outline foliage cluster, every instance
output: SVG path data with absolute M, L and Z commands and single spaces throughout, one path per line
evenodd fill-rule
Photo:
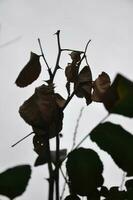
M 125 183 L 125 188 L 114 187 L 114 186 L 109 189 L 104 185 L 103 170 L 103 164 L 97 152 L 93 150 L 79 147 L 84 140 L 89 137 L 103 150 L 110 154 L 116 164 L 125 172 L 127 177 L 133 177 L 133 157 L 132 153 L 133 145 L 133 136 L 122 127 L 120 125 L 102 121 L 75 147 L 67 154 L 65 149 L 60 149 L 60 131 L 62 130 L 64 110 L 74 96 L 81 98 L 85 98 L 88 107 L 93 101 L 103 103 L 108 113 L 107 118 L 111 113 L 123 115 L 127 117 L 133 117 L 133 82 L 129 80 L 120 74 L 117 74 L 112 85 L 108 73 L 102 72 L 94 81 L 92 77 L 91 69 L 88 63 L 86 53 L 89 42 L 87 44 L 84 51 L 75 50 L 62 48 L 60 42 L 60 31 L 57 31 L 56 36 L 57 36 L 58 52 L 56 63 L 53 70 L 49 65 L 44 55 L 41 44 L 40 39 L 38 39 L 41 52 L 41 56 L 31 52 L 31 56 L 29 61 L 19 74 L 15 82 L 17 86 L 23 88 L 29 85 L 38 78 L 41 72 L 41 67 L 40 58 L 42 57 L 46 65 L 48 71 L 49 77 L 42 85 L 36 88 L 34 94 L 21 105 L 19 109 L 20 116 L 32 127 L 33 132 L 24 137 L 25 138 L 33 134 L 33 142 L 34 150 L 37 154 L 37 158 L 33 166 L 39 166 L 44 164 L 48 164 L 49 176 L 48 182 L 49 186 L 48 200 L 53 200 L 55 195 L 56 200 L 63 199 L 63 194 L 60 198 L 59 176 L 62 164 L 67 158 L 66 165 L 67 176 L 62 172 L 64 178 L 67 185 L 68 185 L 70 194 L 64 198 L 67 200 L 79 200 L 82 196 L 86 196 L 87 200 L 98 200 L 102 199 L 109 200 L 129 200 L 133 199 L 133 179 L 129 178 Z M 15 167 L 0 174 L 0 194 L 4 195 L 12 199 L 22 194 L 26 187 L 31 175 L 31 170 L 29 165 Z M 66 78 L 66 90 L 68 95 L 66 99 L 58 93 L 55 93 L 54 79 L 56 75 L 57 71 L 61 69 L 60 62 L 60 58 L 63 52 L 70 52 L 71 63 L 68 63 L 64 70 Z M 51 152 L 50 143 L 50 139 L 55 137 L 56 143 L 56 150 Z M 85 60 L 86 65 L 82 67 L 82 61 Z M 13 145 L 14 146 L 20 141 Z

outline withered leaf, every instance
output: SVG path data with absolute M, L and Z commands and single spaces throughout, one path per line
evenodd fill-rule
M 19 112 L 21 117 L 30 125 L 32 126 L 33 130 L 36 134 L 43 135 L 48 134 L 50 139 L 51 138 L 54 137 L 59 133 L 62 128 L 63 113 L 56 101 L 56 96 L 55 94 L 52 86 L 47 86 L 43 84 L 43 85 L 35 89 L 35 93 L 27 100 L 24 102 L 22 106 L 20 106 Z
M 15 82 L 18 87 L 25 87 L 29 85 L 33 82 L 38 78 L 41 71 L 41 66 L 39 60 L 40 56 L 32 52 L 31 51 L 30 59 L 29 61 L 22 70 L 18 76 Z
M 86 101 L 87 105 L 91 103 L 91 98 L 92 82 L 92 74 L 89 66 L 88 65 L 84 67 L 80 72 L 78 76 L 77 82 L 76 80 L 74 84 L 75 92 L 76 96 L 80 98 L 81 98 L 85 97 L 86 99 Z
M 92 101 L 101 102 L 102 102 L 103 97 L 106 92 L 110 86 L 111 83 L 110 78 L 108 74 L 104 72 L 102 72 L 94 82 L 93 85 L 93 92 L 91 97 L 92 99 Z
M 66 66 L 65 70 L 65 74 L 68 82 L 72 82 L 72 83 L 77 80 L 78 77 L 79 65 L 76 64 L 78 63 L 73 62 L 71 63 L 70 63 Z
M 72 51 L 71 54 L 69 54 L 72 60 L 76 63 L 80 61 L 81 57 L 80 54 L 81 56 L 81 52 L 77 51 Z

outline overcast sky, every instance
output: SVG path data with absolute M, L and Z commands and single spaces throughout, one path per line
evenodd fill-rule
M 1 119 L 0 134 L 1 138 L 0 143 L 0 172 L 15 165 L 28 163 L 33 166 L 35 159 L 37 155 L 33 151 L 32 136 L 13 149 L 9 146 L 27 134 L 31 132 L 31 128 L 21 119 L 18 113 L 19 106 L 34 92 L 34 88 L 43 83 L 42 80 L 47 77 L 44 62 L 44 68 L 39 80 L 28 87 L 23 89 L 17 88 L 14 82 L 20 71 L 29 59 L 30 50 L 40 54 L 37 39 L 39 36 L 42 42 L 47 60 L 50 66 L 54 66 L 56 58 L 57 52 L 56 38 L 54 34 L 57 30 L 61 29 L 61 43 L 64 48 L 70 48 L 83 50 L 88 40 L 92 39 L 87 52 L 88 59 L 92 70 L 93 80 L 103 71 L 107 72 L 110 76 L 112 81 L 117 73 L 119 72 L 133 80 L 133 7 L 133 1 L 131 0 L 42 0 L 0 0 L 0 67 L 1 71 L 0 76 L 0 88 L 1 94 L 0 105 Z M 94 103 L 87 107 L 85 106 L 85 102 L 78 99 L 75 97 L 65 111 L 64 126 L 62 132 L 64 136 L 61 142 L 61 146 L 70 149 L 72 141 L 72 136 L 77 118 L 82 105 L 85 107 L 79 128 L 77 142 L 93 128 L 107 113 L 102 104 Z M 33 168 L 32 178 L 29 183 L 29 187 L 23 196 L 15 199 L 27 200 L 46 199 L 47 193 L 47 184 L 44 178 L 47 178 L 47 166 Z M 104 183 L 108 185 L 121 185 L 122 171 L 116 167 L 110 157 L 101 151 L 88 139 L 83 145 L 86 147 L 92 147 L 98 150 L 105 164 L 105 169 L 104 173 L 107 178 Z M 113 115 L 108 119 L 114 122 L 122 124 L 128 131 L 133 132 L 132 124 L 133 120 L 115 115 Z M 63 72 L 59 72 L 56 81 L 56 88 L 64 97 L 66 96 Z M 69 56 L 65 55 L 61 62 L 63 68 L 70 60 Z M 1 200 L 7 199 L 1 196 Z

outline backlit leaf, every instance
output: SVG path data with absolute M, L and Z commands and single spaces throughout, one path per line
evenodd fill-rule
M 109 113 L 114 113 L 123 115 L 129 117 L 133 117 L 133 82 L 132 82 L 123 76 L 119 74 L 118 74 L 115 79 L 113 83 L 106 93 L 105 94 L 103 100 L 104 105 L 106 109 L 107 109 Z
M 9 169 L 0 174 L 0 194 L 9 197 L 11 199 L 15 198 L 15 197 L 19 196 L 24 192 L 26 188 L 31 175 L 31 169 L 29 165 L 21 165 Z
M 92 82 L 92 74 L 89 66 L 85 66 L 80 72 L 78 76 L 78 78 L 76 82 L 74 83 L 75 85 L 74 84 L 75 89 L 75 93 L 77 97 L 81 98 L 85 97 L 86 99 L 87 104 L 91 103 L 92 100 L 91 99 Z
M 30 59 L 29 61 L 26 65 L 22 70 L 18 76 L 15 82 L 17 86 L 21 87 L 25 87 L 29 85 L 38 78 L 41 71 L 41 66 L 39 60 L 40 56 L 39 56 L 36 54 L 32 52 L 31 53 Z
M 127 172 L 127 176 L 133 176 L 133 135 L 132 135 L 121 127 L 120 125 L 116 125 L 109 122 L 107 122 L 102 124 L 101 124 L 94 128 L 90 134 L 92 141 L 96 142 L 99 147 L 105 151 L 110 154 L 116 164 L 122 169 L 126 172 Z
M 82 196 L 88 196 L 93 194 L 97 189 L 97 187 L 98 187 L 102 186 L 103 182 L 102 172 L 103 170 L 103 166 L 101 161 L 97 153 L 91 149 L 80 148 L 75 150 L 74 150 L 68 154 L 68 159 L 66 163 L 66 166 L 69 178 L 70 184 L 70 188 L 72 193 L 81 195 Z

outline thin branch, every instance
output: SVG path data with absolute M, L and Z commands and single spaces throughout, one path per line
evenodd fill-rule
M 62 109 L 63 110 L 64 110 L 73 97 L 75 95 L 75 91 L 74 90 L 70 96 L 69 95 Z
M 32 132 L 30 133 L 21 139 L 11 146 L 12 147 L 16 146 L 18 144 L 28 137 L 34 133 L 35 132 Z
M 74 146 L 75 148 L 76 142 L 76 138 L 79 125 L 80 119 L 81 119 L 84 107 L 82 107 L 80 111 L 79 116 L 78 116 L 75 128 L 73 136 L 73 142 L 71 150 L 73 150 Z
M 49 73 L 50 79 L 52 75 L 52 74 L 51 70 L 44 55 L 43 48 L 42 50 L 42 45 L 39 37 L 38 40 L 38 41 L 41 52 L 42 55 L 40 56 L 42 56 L 45 63 L 47 67 Z
M 73 52 L 74 51 L 75 52 L 84 53 L 84 51 L 77 50 L 69 49 L 61 49 L 61 51 L 69 51 Z
M 121 183 L 119 188 L 121 192 L 123 189 L 123 188 L 125 181 L 127 173 L 125 172 L 123 172 L 122 179 Z
M 90 132 L 76 145 L 75 149 L 76 149 L 87 139 L 90 134 Z M 108 113 L 97 125 L 97 126 L 102 123 L 109 117 L 110 113 Z
M 60 141 L 59 134 L 57 134 L 56 139 L 56 164 L 55 177 L 56 191 L 56 200 L 59 200 L 59 157 L 60 145 Z
M 61 54 L 61 50 L 60 37 L 60 30 L 58 30 L 55 34 L 57 35 L 57 39 L 58 49 L 58 53 L 56 62 L 54 70 L 51 78 L 51 82 L 53 82 L 55 75 L 57 71 L 60 67 L 59 68 L 59 63 Z

